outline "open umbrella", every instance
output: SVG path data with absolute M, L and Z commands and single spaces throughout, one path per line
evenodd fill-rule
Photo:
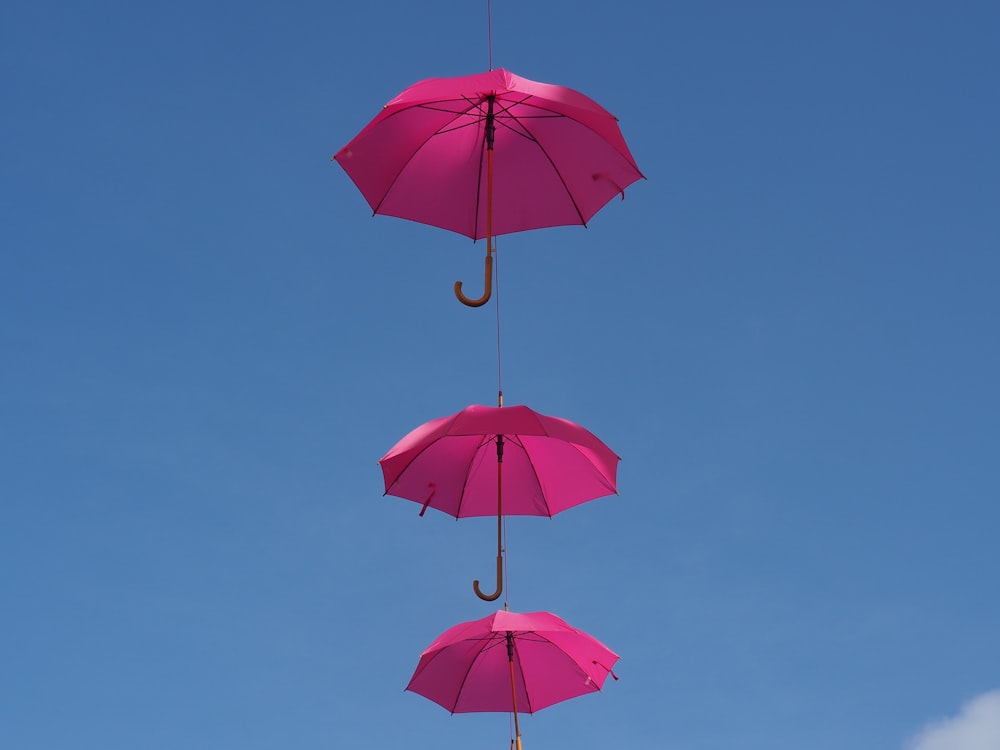
M 457 625 L 444 632 L 424 651 L 406 689 L 424 696 L 454 713 L 473 712 L 513 712 L 517 747 L 521 747 L 518 712 L 529 714 L 558 702 L 600 690 L 609 674 L 617 680 L 611 669 L 619 657 L 598 640 L 547 612 L 521 613 L 499 611 L 485 618 Z
M 421 516 L 430 506 L 457 518 L 497 514 L 497 591 L 484 596 L 476 580 L 473 588 L 480 599 L 495 600 L 502 592 L 503 562 L 502 517 L 506 515 L 552 516 L 571 507 L 599 497 L 616 494 L 616 476 L 619 457 L 587 429 L 562 418 L 543 415 L 525 406 L 492 407 L 474 404 L 457 413 L 425 423 L 401 439 L 380 461 L 387 494 L 421 503 Z
M 473 239 L 487 238 L 484 296 L 474 300 L 463 295 L 461 281 L 455 284 L 456 295 L 467 305 L 480 306 L 491 297 L 494 235 L 562 225 L 585 224 L 609 201 L 642 176 L 629 150 L 613 115 L 587 96 L 566 87 L 531 81 L 502 69 L 462 77 L 425 79 L 409 87 L 390 102 L 355 138 L 333 156 L 365 196 L 374 213 L 404 218 L 457 232 Z

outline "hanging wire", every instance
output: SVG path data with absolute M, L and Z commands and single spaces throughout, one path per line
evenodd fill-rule
M 507 530 L 506 525 L 506 517 L 502 518 L 503 554 L 504 594 L 504 611 L 509 611 L 509 588 L 510 584 L 507 552 L 506 547 Z M 515 750 L 516 746 L 514 713 L 508 713 L 509 730 L 511 746 L 511 750 Z
M 500 299 L 500 272 L 499 255 L 494 244 L 494 285 L 495 291 L 494 295 L 495 303 L 496 328 L 497 344 L 497 372 L 498 394 L 498 406 L 502 406 L 502 395 L 503 391 L 502 387 L 501 344 Z
M 507 548 L 507 530 L 506 517 L 502 518 L 503 542 L 503 555 L 502 559 L 503 563 L 504 583 L 504 610 L 509 612 L 509 595 L 510 585 L 508 561 Z
M 498 407 L 503 407 L 502 368 L 501 339 L 500 294 L 500 271 L 499 254 L 494 243 L 494 288 L 497 347 L 497 373 Z M 502 552 L 503 574 L 505 583 L 504 594 L 504 609 L 509 610 L 509 590 L 508 567 L 506 549 L 507 532 L 506 527 L 506 518 L 501 518 L 502 528 Z M 487 0 L 487 20 L 489 63 L 489 70 L 493 71 L 492 19 L 491 8 L 491 0 Z
M 497 366 L 498 406 L 502 407 L 503 403 L 501 352 L 500 297 L 499 255 L 494 245 L 494 263 L 495 307 L 497 338 Z M 504 589 L 504 610 L 509 612 L 509 588 L 510 584 L 506 545 L 507 534 L 506 519 L 502 517 L 502 543 L 501 547 L 503 567 Z M 491 0 L 487 0 L 487 27 L 489 66 L 488 70 L 493 71 L 492 15 L 491 10 Z M 511 750 L 515 749 L 516 744 L 513 714 L 508 714 L 509 731 Z
M 492 35 L 491 12 L 491 4 L 490 0 L 487 0 L 487 19 L 488 41 L 489 63 L 489 70 L 493 71 L 493 56 Z

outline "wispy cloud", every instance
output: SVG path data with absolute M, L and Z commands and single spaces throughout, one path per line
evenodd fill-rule
M 908 746 L 908 750 L 997 750 L 1000 746 L 1000 690 L 994 690 L 983 694 L 968 702 L 956 716 L 935 722 L 926 727 L 912 739 Z

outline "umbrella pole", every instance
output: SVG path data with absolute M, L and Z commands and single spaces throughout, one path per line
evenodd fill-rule
M 485 258 L 484 285 L 484 293 L 479 299 L 471 299 L 462 292 L 463 282 L 455 281 L 454 290 L 457 299 L 467 306 L 476 307 L 484 305 L 491 297 L 493 284 L 492 279 L 494 249 L 492 245 L 492 208 L 493 186 L 493 158 L 495 127 L 494 122 L 494 95 L 490 94 L 487 99 L 488 106 L 485 123 L 485 134 L 487 149 L 487 179 L 486 224 L 487 253 Z
M 522 750 L 521 739 L 519 728 L 516 698 L 516 688 L 514 664 L 513 654 L 514 652 L 512 631 L 507 631 L 506 635 L 512 693 L 512 702 L 514 721 L 516 750 Z
M 503 590 L 503 554 L 502 531 L 502 467 L 503 445 L 503 434 L 497 434 L 497 460 L 498 464 L 497 487 L 498 510 L 497 517 L 497 550 L 496 567 L 497 587 L 494 593 L 487 595 L 481 592 L 478 579 L 474 580 L 473 587 L 477 596 L 484 601 L 493 601 L 500 597 Z

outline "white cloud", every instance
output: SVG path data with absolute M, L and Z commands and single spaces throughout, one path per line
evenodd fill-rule
M 981 695 L 968 702 L 957 716 L 930 724 L 915 737 L 908 746 L 910 750 L 1000 750 L 1000 690 L 995 690 Z

